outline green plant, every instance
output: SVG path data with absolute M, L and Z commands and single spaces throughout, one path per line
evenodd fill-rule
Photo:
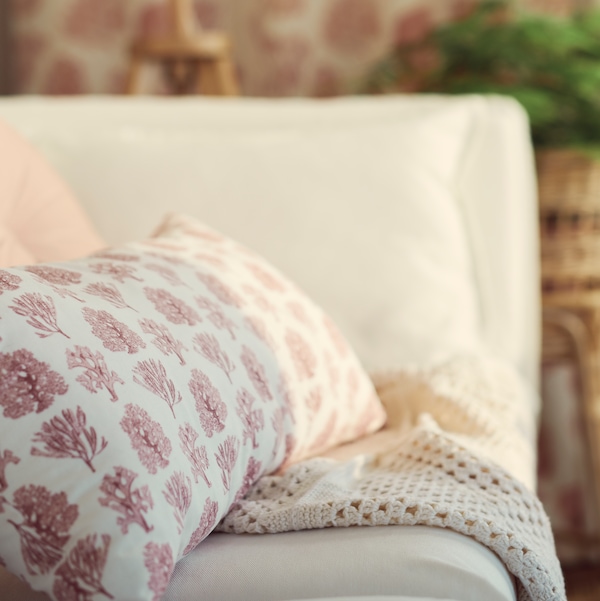
M 410 91 L 452 94 L 481 93 L 509 95 L 521 102 L 529 116 L 534 144 L 538 147 L 561 146 L 600 146 L 600 11 L 591 9 L 579 12 L 565 19 L 522 13 L 515 10 L 510 2 L 501 0 L 485 0 L 466 18 L 439 27 L 422 40 L 414 44 L 396 48 L 373 68 L 367 80 L 364 91 L 375 93 Z

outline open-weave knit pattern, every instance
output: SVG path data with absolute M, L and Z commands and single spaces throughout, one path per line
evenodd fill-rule
M 495 362 L 458 359 L 432 369 L 389 375 L 379 381 L 378 388 L 391 417 L 387 434 L 375 452 L 363 453 L 342 461 L 325 458 L 313 458 L 291 466 L 283 474 L 263 477 L 223 520 L 218 530 L 239 533 L 271 533 L 329 527 L 399 525 L 425 525 L 448 528 L 476 539 L 497 554 L 516 578 L 519 601 L 566 600 L 563 580 L 548 519 L 530 484 L 533 439 L 530 425 L 533 419 L 532 402 L 513 373 Z

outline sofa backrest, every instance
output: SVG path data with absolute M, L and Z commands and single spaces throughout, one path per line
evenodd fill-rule
M 334 317 L 368 367 L 379 369 L 455 351 L 486 351 L 510 360 L 536 387 L 539 355 L 539 319 L 537 216 L 534 168 L 526 114 L 515 101 L 498 97 L 392 96 L 330 100 L 277 100 L 173 98 L 13 98 L 0 100 L 0 115 L 30 139 L 66 179 L 104 237 L 114 243 L 148 236 L 166 212 L 186 212 L 257 250 L 296 281 Z

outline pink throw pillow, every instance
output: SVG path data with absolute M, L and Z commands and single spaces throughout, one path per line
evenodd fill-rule
M 364 370 L 329 318 L 291 283 L 260 257 L 218 233 L 186 217 L 174 216 L 162 225 L 156 238 L 96 253 L 86 259 L 0 270 L 0 563 L 58 601 L 74 599 L 131 598 L 154 601 L 162 596 L 176 561 L 202 541 L 232 506 L 262 474 L 380 428 L 386 417 Z
M 33 147 L 8 125 L 0 120 L 0 163 L 2 167 L 0 174 L 0 266 L 10 266 L 42 261 L 61 261 L 85 255 L 104 246 L 103 242 L 96 232 L 73 196 L 61 179 Z

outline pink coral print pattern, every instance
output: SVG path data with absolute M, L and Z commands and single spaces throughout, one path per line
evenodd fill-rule
M 33 412 L 40 413 L 51 406 L 57 396 L 66 394 L 68 387 L 63 377 L 57 372 L 52 370 L 46 362 L 38 361 L 29 350 L 21 349 L 10 353 L 0 353 L 0 406 L 4 407 L 3 413 L 4 417 L 16 419 Z
M 114 476 L 108 474 L 104 476 L 99 490 L 105 495 L 98 498 L 100 504 L 113 510 L 121 515 L 116 520 L 123 534 L 127 534 L 130 525 L 137 524 L 146 532 L 153 530 L 153 526 L 149 525 L 144 515 L 155 505 L 147 485 L 137 488 L 133 488 L 133 483 L 139 474 L 120 466 L 114 468 L 115 472 Z
M 235 332 L 236 325 L 232 320 L 228 318 L 219 305 L 206 297 L 196 297 L 196 301 L 200 309 L 208 311 L 208 318 L 213 324 L 213 325 L 219 329 L 224 329 L 228 331 L 233 341 L 236 337 Z
M 16 464 L 20 463 L 20 459 L 10 450 L 5 451 L 0 453 L 0 492 L 4 492 L 8 488 L 8 484 L 5 473 L 7 465 L 11 463 Z M 0 513 L 1 511 L 1 505 L 0 507 Z
M 239 390 L 236 397 L 237 401 L 237 406 L 236 411 L 244 427 L 243 436 L 244 445 L 247 439 L 252 443 L 252 449 L 258 448 L 257 433 L 264 428 L 264 412 L 260 409 L 252 409 L 256 399 L 245 389 Z
M 171 444 L 169 439 L 165 434 L 160 423 L 152 419 L 146 410 L 139 406 L 128 403 L 125 408 L 125 415 L 120 422 L 121 427 L 129 436 L 132 446 L 136 451 L 141 462 L 151 474 L 155 474 L 159 468 L 164 468 L 168 466 L 169 462 L 168 458 L 171 452 Z
M 98 311 L 85 306 L 83 310 L 84 319 L 92 326 L 92 333 L 96 336 L 101 339 L 104 347 L 114 352 L 126 352 L 129 354 L 137 353 L 141 348 L 145 348 L 146 345 L 140 337 L 124 323 L 118 320 L 110 314 L 102 310 Z
M 282 279 L 276 277 L 259 264 L 247 262 L 246 266 L 255 278 L 264 286 L 270 290 L 278 292 L 285 292 L 285 284 L 280 280 Z
M 42 450 L 34 446 L 31 450 L 31 454 L 47 457 L 60 458 L 73 458 L 82 460 L 92 472 L 96 471 L 92 462 L 95 456 L 102 452 L 109 442 L 103 437 L 99 438 L 94 427 L 87 427 L 87 418 L 82 408 L 78 406 L 76 412 L 66 408 L 61 412 L 61 416 L 55 416 L 48 422 L 44 422 L 40 431 L 34 435 L 33 442 L 44 444 Z
M 38 330 L 35 334 L 42 339 L 57 333 L 62 335 L 67 338 L 69 337 L 58 325 L 55 304 L 50 296 L 43 296 L 37 293 L 28 293 L 16 298 L 13 305 L 10 307 L 16 314 L 27 318 L 26 323 Z
M 317 365 L 317 360 L 311 348 L 306 339 L 296 332 L 297 331 L 289 330 L 286 334 L 285 339 L 287 346 L 294 363 L 298 377 L 301 379 L 309 379 L 314 376 Z
M 174 567 L 173 554 L 170 546 L 166 543 L 160 545 L 153 542 L 148 542 L 144 549 L 144 564 L 150 575 L 148 587 L 154 594 L 151 601 L 160 601 L 166 589 L 172 574 Z
M 127 308 L 132 309 L 132 307 L 125 302 L 121 294 L 114 284 L 110 283 L 97 282 L 90 284 L 84 288 L 84 291 L 92 295 L 102 298 L 117 308 Z
M 263 401 L 269 401 L 273 400 L 273 396 L 269 388 L 267 379 L 264 367 L 250 348 L 244 345 L 242 348 L 241 360 L 255 389 Z
M 201 517 L 199 526 L 194 532 L 188 544 L 183 553 L 185 555 L 192 551 L 214 528 L 217 522 L 217 513 L 219 508 L 217 503 L 208 498 L 205 501 L 204 509 Z
M 139 322 L 141 328 L 144 333 L 152 335 L 154 338 L 152 342 L 163 354 L 168 355 L 174 353 L 177 357 L 181 365 L 185 365 L 186 362 L 182 353 L 187 349 L 180 340 L 175 339 L 167 327 L 157 323 L 149 319 L 144 319 Z
M 89 347 L 75 346 L 74 350 L 66 349 L 67 364 L 69 369 L 83 368 L 84 372 L 80 374 L 76 377 L 76 381 L 83 385 L 85 389 L 94 394 L 104 388 L 109 392 L 111 401 L 115 402 L 119 398 L 115 389 L 116 384 L 124 385 L 125 383 L 116 372 L 109 369 L 103 356 L 99 351 L 93 352 Z
M 212 483 L 207 476 L 206 472 L 209 467 L 208 455 L 205 446 L 197 447 L 195 443 L 199 436 L 198 432 L 196 432 L 190 424 L 188 422 L 179 428 L 179 436 L 181 443 L 181 448 L 192 466 L 192 471 L 196 484 L 198 481 L 198 476 L 201 476 L 208 487 L 212 487 Z
M 219 390 L 215 387 L 206 375 L 195 368 L 192 372 L 192 377 L 189 383 L 189 389 L 196 401 L 196 409 L 200 417 L 200 421 L 205 434 L 210 438 L 215 433 L 221 432 L 225 427 L 225 422 L 228 412 L 226 404 L 222 400 Z
M 270 473 L 313 452 L 316 444 L 330 446 L 363 432 L 381 407 L 369 412 L 365 405 L 373 401 L 367 377 L 358 370 L 348 390 L 355 359 L 350 351 L 341 358 L 323 322 L 323 313 L 273 268 L 232 240 L 176 215 L 168 220 L 158 244 L 133 243 L 68 263 L 2 269 L 0 304 L 0 406 L 10 427 L 3 429 L 0 444 L 0 554 L 10 570 L 59 601 L 96 601 L 101 598 L 137 598 L 142 590 L 148 598 L 161 592 L 164 575 L 145 565 L 156 549 L 145 553 L 148 542 L 169 546 L 173 564 L 202 540 L 263 473 Z M 56 525 L 38 535 L 37 520 L 44 521 L 48 505 Z M 343 375 L 334 391 L 330 385 L 331 370 Z M 202 230 L 203 236 L 182 234 L 188 228 Z M 115 269 L 124 265 L 135 270 Z
M 91 269 L 94 273 L 108 275 L 110 276 L 120 283 L 124 283 L 127 279 L 131 279 L 139 281 L 143 281 L 136 274 L 136 269 L 130 265 L 107 262 L 103 263 L 99 263 L 91 265 Z
M 20 537 L 22 555 L 29 574 L 46 574 L 60 561 L 62 554 L 62 549 L 69 540 L 69 531 L 79 514 L 77 506 L 68 503 L 67 495 L 63 492 L 54 494 L 44 486 L 29 485 L 23 486 L 16 490 L 11 506 L 22 515 L 22 522 L 16 523 L 11 520 L 7 520 L 17 531 Z
M 231 475 L 237 461 L 240 445 L 238 439 L 231 435 L 226 438 L 224 442 L 218 446 L 218 451 L 215 455 L 216 461 L 221 470 L 221 478 L 225 491 L 229 491 L 231 483 Z
M 202 273 L 198 272 L 197 276 L 207 287 L 214 295 L 218 299 L 223 303 L 234 306 L 239 307 L 242 305 L 241 297 L 236 293 L 218 277 L 212 274 Z
M 182 285 L 188 286 L 181 278 L 175 270 L 171 268 L 164 265 L 156 264 L 146 264 L 145 267 L 157 273 L 170 284 L 175 286 Z
M 100 594 L 109 599 L 115 598 L 102 584 L 103 575 L 108 555 L 111 540 L 110 536 L 105 534 L 101 536 L 101 542 L 97 546 L 97 535 L 93 534 L 79 540 L 69 554 L 66 561 L 61 564 L 56 571 L 56 575 L 52 590 L 58 601 L 93 601 L 95 594 Z
M 12 291 L 17 290 L 22 279 L 16 275 L 0 269 L 0 295 L 5 291 Z
M 186 324 L 192 326 L 201 320 L 195 310 L 190 307 L 183 301 L 177 298 L 166 290 L 153 288 L 143 288 L 146 296 L 154 305 L 157 311 L 161 312 L 172 324 Z
M 137 364 L 133 370 L 135 374 L 133 380 L 163 400 L 168 406 L 175 418 L 174 406 L 182 402 L 183 398 L 180 392 L 178 392 L 172 379 L 168 377 L 165 367 L 162 363 L 152 359 L 146 361 L 142 361 Z
M 25 269 L 34 274 L 44 281 L 51 284 L 58 285 L 68 285 L 79 284 L 81 280 L 81 274 L 67 269 L 49 266 L 30 266 Z
M 231 383 L 231 374 L 235 369 L 235 365 L 230 359 L 228 354 L 222 348 L 217 338 L 213 335 L 208 333 L 203 332 L 195 335 L 193 339 L 194 343 L 194 348 L 209 361 L 218 367 L 226 376 Z
M 250 457 L 244 476 L 242 485 L 236 495 L 235 500 L 238 501 L 243 498 L 251 487 L 258 479 L 262 473 L 262 464 L 253 457 Z
M 168 503 L 174 508 L 173 513 L 177 523 L 178 533 L 183 532 L 185 521 L 185 517 L 190 507 L 192 498 L 192 486 L 190 478 L 186 476 L 183 472 L 175 472 L 166 483 L 166 490 L 163 490 L 163 494 Z

